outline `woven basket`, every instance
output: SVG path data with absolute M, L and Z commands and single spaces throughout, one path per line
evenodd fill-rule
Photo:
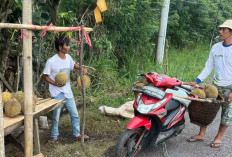
M 210 103 L 206 102 L 192 101 L 188 108 L 189 112 L 190 122 L 202 127 L 206 127 L 207 126 L 213 121 L 216 116 L 218 111 L 219 111 L 220 107 L 220 103 Z

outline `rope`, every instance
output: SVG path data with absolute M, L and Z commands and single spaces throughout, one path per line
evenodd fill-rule
M 43 38 L 45 36 L 48 29 L 53 26 L 52 22 L 49 26 L 45 26 L 43 30 L 41 31 L 40 36 Z
M 76 43 L 77 43 L 77 55 L 78 57 L 80 53 L 79 50 L 80 44 L 82 40 L 85 40 L 89 46 L 90 47 L 92 47 L 92 44 L 89 36 L 87 32 L 85 31 L 83 26 L 79 26 L 77 27 L 72 27 L 68 30 L 71 31 L 79 31 L 79 40 L 78 40 L 71 38 L 69 39 L 72 41 Z M 81 31 L 84 30 L 84 39 L 82 39 L 81 35 Z
M 26 36 L 24 37 L 29 38 L 29 35 L 22 30 L 24 29 L 20 29 L 21 33 L 21 38 L 23 41 L 23 36 Z M 18 20 L 21 25 L 21 22 L 19 18 Z

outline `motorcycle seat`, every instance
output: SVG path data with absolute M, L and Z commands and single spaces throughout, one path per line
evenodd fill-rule
M 166 127 L 177 113 L 178 113 L 179 109 L 177 108 L 168 113 L 166 120 L 163 126 L 165 126 Z
M 179 108 L 180 104 L 181 103 L 173 99 L 171 100 L 170 100 L 166 106 L 165 105 L 165 109 L 168 111 L 166 112 L 169 112 L 178 108 Z

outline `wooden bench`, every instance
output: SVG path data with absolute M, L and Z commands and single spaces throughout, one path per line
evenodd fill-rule
M 50 99 L 52 98 L 45 99 L 39 98 L 36 107 L 35 105 L 35 110 L 33 114 L 34 121 L 33 121 L 34 139 L 34 143 L 35 153 L 39 155 L 40 154 L 41 154 L 40 148 L 39 131 L 38 121 L 38 117 L 50 112 L 51 111 L 57 108 L 64 103 L 64 100 L 60 100 Z M 23 145 L 16 139 L 9 135 L 11 134 L 11 133 L 20 127 L 24 125 L 24 115 L 20 115 L 14 118 L 10 118 L 4 115 L 4 135 L 5 137 L 8 136 L 15 142 L 17 147 L 22 150 L 23 149 Z

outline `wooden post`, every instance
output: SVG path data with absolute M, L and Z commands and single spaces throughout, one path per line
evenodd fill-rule
M 164 0 L 164 2 L 161 13 L 160 25 L 159 30 L 159 34 L 157 50 L 156 57 L 156 63 L 161 64 L 163 63 L 164 50 L 165 44 L 166 35 L 168 19 L 168 16 L 170 4 L 170 0 Z
M 29 36 L 27 37 L 23 35 L 23 50 L 24 70 L 24 99 L 25 97 L 24 105 L 25 111 L 24 115 L 25 119 L 24 121 L 25 131 L 25 145 L 24 152 L 25 157 L 32 157 L 33 155 L 33 100 L 32 96 L 33 91 L 32 68 L 32 31 L 25 29 L 22 31 Z M 31 21 L 32 23 L 32 0 L 23 0 L 23 24 L 30 24 Z
M 4 157 L 5 156 L 5 152 L 4 137 L 4 121 L 3 117 L 4 119 L 3 112 L 3 106 L 2 97 L 1 84 L 1 80 L 0 82 L 0 157 Z
M 82 121 L 81 136 L 82 134 L 81 143 L 83 149 L 84 147 L 84 136 L 85 126 L 86 112 L 85 114 L 86 110 L 86 95 L 84 83 L 83 76 L 83 50 L 84 46 L 83 48 L 84 44 L 84 31 L 82 28 L 81 33 L 81 37 L 80 42 L 81 40 L 80 47 L 79 61 L 80 71 L 81 85 L 82 89 L 83 103 L 83 110 Z
M 34 121 L 34 128 L 33 126 L 34 130 L 34 140 L 35 150 L 35 154 L 40 154 L 41 153 L 40 148 L 40 142 L 39 133 L 39 129 L 38 118 L 35 118 Z

